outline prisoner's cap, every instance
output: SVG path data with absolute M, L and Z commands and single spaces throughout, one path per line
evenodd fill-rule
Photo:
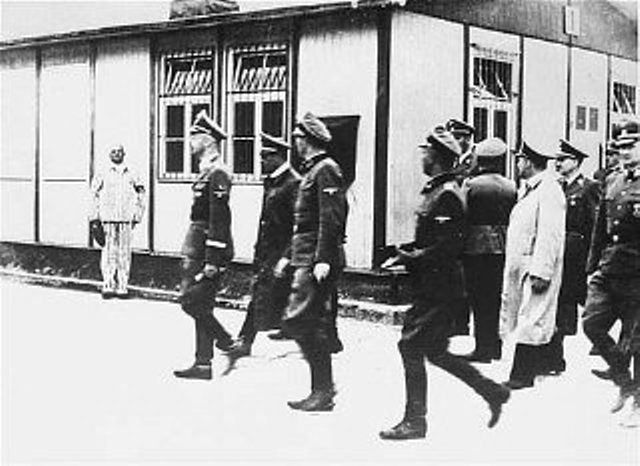
M 460 146 L 453 136 L 451 132 L 447 130 L 444 126 L 438 125 L 431 130 L 427 135 L 425 142 L 419 145 L 419 147 L 433 147 L 437 149 L 441 152 L 457 159 L 461 155 L 462 151 Z
M 324 144 L 326 144 L 330 142 L 332 138 L 331 133 L 323 122 L 311 112 L 306 112 L 302 118 L 297 121 L 295 128 L 292 134 L 293 136 L 310 137 Z
M 543 154 L 537 151 L 532 148 L 524 141 L 523 141 L 520 148 L 515 155 L 518 157 L 522 157 L 528 159 L 543 159 L 548 160 L 556 158 L 555 155 Z
M 576 159 L 581 160 L 588 158 L 588 154 L 582 151 L 573 145 L 568 141 L 560 138 L 559 143 L 559 149 L 556 153 L 556 158 L 563 158 L 567 157 Z
M 470 124 L 461 120 L 453 118 L 447 121 L 445 128 L 455 136 L 472 136 L 475 132 L 475 128 Z
M 475 145 L 475 154 L 476 158 L 489 159 L 501 157 L 505 155 L 507 151 L 507 146 L 504 141 L 497 137 L 493 137 L 484 140 Z
M 201 110 L 197 115 L 190 129 L 190 133 L 193 135 L 200 134 L 206 134 L 218 140 L 226 139 L 227 135 L 224 131 L 214 120 L 210 118 L 205 110 Z
M 285 154 L 287 150 L 291 149 L 291 146 L 283 140 L 262 131 L 260 135 L 262 143 L 261 154 L 262 155 L 276 154 L 280 153 Z

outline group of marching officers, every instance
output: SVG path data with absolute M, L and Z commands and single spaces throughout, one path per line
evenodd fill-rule
M 508 149 L 501 139 L 492 138 L 473 144 L 474 128 L 466 122 L 453 119 L 432 129 L 419 146 L 423 171 L 427 178 L 416 213 L 415 241 L 397 246 L 383 267 L 404 266 L 410 275 L 413 304 L 407 313 L 398 345 L 404 368 L 406 395 L 405 413 L 400 423 L 379 433 L 382 439 L 425 438 L 427 377 L 424 358 L 463 381 L 486 401 L 490 411 L 489 427 L 496 425 L 511 391 L 533 386 L 537 375 L 558 375 L 566 369 L 562 339 L 578 331 L 578 305 L 584 305 L 583 326 L 596 351 L 610 367 L 593 373 L 618 385 L 619 395 L 614 410 L 621 410 L 632 399 L 628 425 L 637 425 L 640 414 L 640 165 L 638 122 L 628 121 L 616 126 L 607 148 L 608 166 L 597 174 L 598 183 L 580 174 L 580 167 L 587 154 L 563 139 L 556 154 L 544 154 L 523 143 L 515 155 L 519 185 L 504 176 Z M 227 134 L 202 111 L 191 129 L 191 152 L 199 161 L 200 174 L 193 185 L 191 221 L 182 249 L 181 308 L 194 319 L 196 352 L 193 366 L 173 372 L 177 378 L 210 379 L 214 345 L 228 355 L 230 371 L 238 358 L 249 355 L 257 332 L 274 329 L 270 339 L 294 339 L 300 347 L 310 368 L 311 392 L 305 399 L 287 402 L 292 409 L 304 411 L 332 411 L 336 392 L 333 380 L 331 355 L 344 349 L 337 333 L 337 282 L 345 265 L 343 245 L 348 208 L 342 171 L 327 151 L 333 136 L 321 120 L 308 112 L 297 122 L 291 137 L 301 161 L 299 173 L 288 163 L 290 146 L 282 140 L 263 133 L 261 156 L 264 190 L 254 261 L 254 277 L 251 300 L 240 334 L 234 338 L 213 315 L 215 297 L 225 270 L 234 255 L 229 202 L 232 175 L 220 158 L 220 144 Z M 516 343 L 509 381 L 500 384 L 484 376 L 472 363 L 488 363 L 502 358 L 502 345 L 509 338 Z M 449 337 L 469 333 L 470 309 L 473 313 L 475 349 L 465 356 L 448 352 Z M 622 322 L 619 342 L 608 335 L 617 320 Z M 546 168 L 553 159 L 556 171 Z

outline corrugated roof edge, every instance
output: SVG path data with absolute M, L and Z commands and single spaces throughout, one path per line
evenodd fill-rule
M 157 22 L 105 27 L 52 34 L 41 36 L 33 36 L 0 41 L 0 51 L 40 45 L 119 36 L 133 35 L 181 30 L 237 22 L 244 22 L 331 13 L 347 10 L 382 8 L 392 6 L 404 6 L 404 0 L 356 0 L 348 2 L 345 1 L 312 5 L 303 5 L 245 12 L 240 11 L 226 12 L 190 18 Z

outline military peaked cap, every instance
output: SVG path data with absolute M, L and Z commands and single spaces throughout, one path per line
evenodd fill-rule
M 446 129 L 455 135 L 471 135 L 475 134 L 475 128 L 470 124 L 461 120 L 455 119 L 449 119 L 445 126 Z
M 190 129 L 190 133 L 194 135 L 197 134 L 205 134 L 209 135 L 218 140 L 225 139 L 227 138 L 227 135 L 221 127 L 212 119 L 207 114 L 206 110 L 201 110 L 197 115 L 195 119 L 193 124 Z
M 520 148 L 515 155 L 518 157 L 523 157 L 529 159 L 556 159 L 555 155 L 542 154 L 542 153 L 536 151 L 530 147 L 527 143 L 523 141 Z
M 555 156 L 558 158 L 563 157 L 567 157 L 574 158 L 580 160 L 588 158 L 588 154 L 580 150 L 573 145 L 569 142 L 563 139 L 559 139 L 560 144 L 559 149 Z
M 615 137 L 614 146 L 617 148 L 622 148 L 634 145 L 640 138 L 639 124 L 638 120 L 633 120 L 629 119 L 623 121 L 619 124 L 617 133 Z
M 442 151 L 447 155 L 457 158 L 461 155 L 462 151 L 460 146 L 453 136 L 451 132 L 441 125 L 438 125 L 429 132 L 424 143 L 420 144 L 419 147 L 434 147 Z
M 478 143 L 475 147 L 475 155 L 479 158 L 495 158 L 500 157 L 505 155 L 507 151 L 507 146 L 504 141 L 497 137 L 493 137 L 484 140 Z
M 283 140 L 275 137 L 261 131 L 260 137 L 261 135 L 262 145 L 261 154 L 268 155 L 266 154 L 281 153 L 286 153 L 287 150 L 291 149 L 291 146 Z
M 306 112 L 302 118 L 298 120 L 295 128 L 292 134 L 295 136 L 300 136 L 304 137 L 307 136 L 317 140 L 325 144 L 331 141 L 332 137 L 330 132 L 324 123 L 311 112 Z

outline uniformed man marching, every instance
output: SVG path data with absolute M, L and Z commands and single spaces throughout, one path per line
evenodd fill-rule
M 287 403 L 293 409 L 308 411 L 328 411 L 333 409 L 335 391 L 333 381 L 331 354 L 337 346 L 342 347 L 335 328 L 334 303 L 337 281 L 345 265 L 343 246 L 347 213 L 344 178 L 338 165 L 326 152 L 327 145 L 331 140 L 331 134 L 323 122 L 309 112 L 298 122 L 292 134 L 297 151 L 304 160 L 301 169 L 303 175 L 295 205 L 295 220 L 291 251 L 291 265 L 293 269 L 293 279 L 290 296 L 282 328 L 293 337 L 299 345 L 309 365 L 311 373 L 311 394 L 302 400 Z
M 212 379 L 211 364 L 214 340 L 217 348 L 226 351 L 232 347 L 233 341 L 230 335 L 213 314 L 216 294 L 226 267 L 233 257 L 234 250 L 231 232 L 231 214 L 228 203 L 232 184 L 230 172 L 220 159 L 219 141 L 227 137 L 224 131 L 203 111 L 197 115 L 191 130 L 190 144 L 191 152 L 199 161 L 200 174 L 192 186 L 193 196 L 190 218 L 191 222 L 182 246 L 182 266 L 181 295 L 180 299 L 182 308 L 195 321 L 196 346 L 195 363 L 187 369 L 174 371 L 175 377 L 197 379 Z
M 541 373 L 556 375 L 562 373 L 566 368 L 563 346 L 563 338 L 568 335 L 576 335 L 577 328 L 578 305 L 584 305 L 586 296 L 586 264 L 599 197 L 599 187 L 598 183 L 585 177 L 580 171 L 583 160 L 589 156 L 567 141 L 561 139 L 555 162 L 556 169 L 560 176 L 560 182 L 567 199 L 565 248 L 564 253 L 562 283 L 558 300 L 558 308 L 556 318 L 556 331 L 548 347 L 548 354 L 542 368 Z
M 474 142 L 475 128 L 470 124 L 464 121 L 453 118 L 446 121 L 445 128 L 450 133 L 460 146 L 461 154 L 452 170 L 460 187 L 465 180 L 474 174 L 477 168 L 477 161 Z M 469 335 L 470 309 L 470 305 L 465 306 L 461 306 L 453 320 L 452 327 L 452 335 Z
M 413 291 L 413 305 L 407 313 L 398 345 L 404 366 L 406 397 L 405 414 L 401 422 L 390 429 L 380 432 L 381 439 L 401 440 L 426 437 L 426 417 L 427 382 L 424 358 L 463 381 L 487 401 L 491 412 L 489 427 L 493 427 L 498 421 L 502 406 L 509 397 L 509 390 L 485 377 L 463 358 L 452 354 L 448 351 L 451 323 L 457 309 L 466 304 L 461 259 L 465 221 L 464 199 L 452 170 L 454 163 L 460 155 L 460 147 L 451 134 L 442 127 L 437 127 L 428 135 L 425 143 L 421 144 L 423 171 L 430 178 L 422 191 L 422 202 L 418 209 L 414 243 L 398 248 L 396 263 L 404 264 L 410 274 Z
M 516 201 L 516 187 L 514 182 L 501 175 L 505 167 L 507 148 L 506 144 L 498 138 L 489 138 L 477 144 L 475 151 L 478 163 L 476 174 L 463 182 L 463 190 L 466 200 L 468 226 L 463 260 L 467 293 L 473 311 L 474 323 L 475 350 L 464 357 L 470 361 L 486 363 L 501 358 L 502 346 L 498 332 L 498 327 L 505 255 L 506 232 L 510 213 Z
M 263 200 L 257 239 L 254 249 L 254 280 L 252 292 L 252 299 L 249 304 L 245 320 L 239 334 L 239 346 L 232 352 L 235 358 L 249 354 L 258 331 L 280 328 L 282 317 L 288 301 L 291 281 L 289 267 L 294 218 L 294 208 L 301 177 L 289 164 L 287 154 L 291 146 L 282 140 L 263 133 L 261 154 L 262 172 L 267 175 L 264 180 Z
M 638 121 L 629 121 L 623 128 L 615 143 L 617 149 L 620 169 L 612 172 L 606 179 L 604 194 L 598 211 L 587 269 L 590 275 L 583 324 L 584 331 L 609 366 L 610 376 L 619 389 L 618 399 L 611 411 L 617 411 L 623 408 L 627 398 L 634 396 L 630 417 L 625 420 L 628 426 L 640 426 L 640 157 Z M 622 321 L 621 343 L 617 345 L 607 332 L 618 318 Z M 633 361 L 633 378 L 628 368 L 630 356 Z

